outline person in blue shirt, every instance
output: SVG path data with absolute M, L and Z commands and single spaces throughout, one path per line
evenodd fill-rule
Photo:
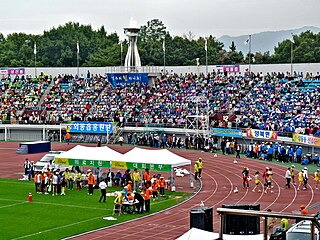
M 302 158 L 301 160 L 302 156 L 302 149 L 300 145 L 296 151 L 296 156 L 298 164 L 299 163 L 301 163 Z
M 119 169 L 117 173 L 116 172 L 115 181 L 115 185 L 118 186 L 119 186 L 121 178 L 122 178 L 122 175 Z
M 309 163 L 309 159 L 304 155 L 302 159 L 301 165 L 308 165 Z
M 293 162 L 294 151 L 292 146 L 291 146 L 288 151 L 289 162 L 293 163 L 291 162 Z
M 278 155 L 278 146 L 279 148 L 278 143 L 275 144 L 272 145 L 273 144 L 271 144 L 273 148 L 274 148 L 274 156 L 277 161 Z
M 318 154 L 315 154 L 313 158 L 313 163 L 317 165 L 319 164 L 319 158 Z
M 272 146 L 270 146 L 267 151 L 267 159 L 270 161 L 272 161 L 274 149 Z

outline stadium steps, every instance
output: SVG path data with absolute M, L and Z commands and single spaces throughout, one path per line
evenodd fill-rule
M 28 154 L 28 146 L 26 145 L 22 145 L 17 149 L 16 153 L 19 154 Z
M 41 107 L 45 99 L 54 85 L 54 81 L 52 80 L 50 84 L 45 90 L 45 91 L 42 95 L 39 102 L 37 107 L 39 108 L 37 109 L 41 109 Z
M 119 138 L 119 136 L 121 136 L 123 132 L 123 128 L 121 127 L 118 128 L 117 126 L 117 130 L 115 134 L 109 135 L 109 139 L 107 139 L 107 143 L 112 144 L 116 144 Z

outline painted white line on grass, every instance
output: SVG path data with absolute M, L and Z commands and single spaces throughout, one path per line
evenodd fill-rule
M 100 210 L 104 210 L 102 211 L 108 210 L 112 210 L 114 209 L 101 208 L 89 207 L 83 206 L 73 205 L 61 204 L 57 203 L 43 202 L 33 202 L 31 203 L 39 204 L 48 205 L 52 205 L 66 207 L 81 208 L 85 209 Z
M 40 232 L 35 233 L 27 235 L 12 239 L 13 240 L 28 238 L 34 236 L 45 233 L 56 230 L 62 229 L 64 228 L 73 226 L 87 222 L 95 220 L 104 217 L 102 216 L 98 216 L 100 217 L 96 217 L 94 218 L 88 219 L 78 222 L 77 222 L 70 224 L 61 226 L 50 229 L 44 230 Z
M 8 201 L 21 202 L 27 202 L 23 200 L 20 200 L 8 199 L 0 198 L 0 201 Z
M 52 205 L 66 207 L 82 208 L 86 209 L 99 210 L 104 210 L 102 211 L 109 210 L 114 210 L 112 209 L 104 208 L 100 208 L 90 207 L 74 205 L 62 204 L 56 203 L 44 202 L 40 202 L 32 201 L 34 202 L 30 202 L 30 204 L 35 204 Z M 27 203 L 27 201 L 20 200 L 6 199 L 0 199 L 0 201 L 11 201 Z
M 27 202 L 25 200 L 24 202 L 20 202 L 20 203 L 13 204 L 2 206 L 1 205 L 0 209 L 8 207 L 10 207 L 23 204 Z

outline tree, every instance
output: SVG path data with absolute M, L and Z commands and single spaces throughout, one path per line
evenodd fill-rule
M 139 37 L 139 39 L 143 42 L 153 42 L 162 41 L 164 38 L 167 32 L 166 33 L 166 28 L 163 23 L 163 22 L 158 19 L 154 19 L 152 20 L 147 22 L 147 24 L 143 26 L 141 26 Z

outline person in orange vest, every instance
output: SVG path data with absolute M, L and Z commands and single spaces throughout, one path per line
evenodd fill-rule
M 305 205 L 302 204 L 300 207 L 301 211 L 300 209 L 301 214 L 309 214 L 309 212 L 306 208 Z
M 163 176 L 161 176 L 159 182 L 160 197 L 161 196 L 165 196 L 165 192 L 164 189 L 165 191 L 166 182 Z
M 159 185 L 157 181 L 158 180 L 154 180 L 154 181 L 151 186 L 152 188 L 152 194 L 154 199 L 157 198 L 158 198 L 158 191 Z
M 34 180 L 36 192 L 38 192 L 38 174 L 40 173 L 36 172 L 34 176 Z
M 127 186 L 128 193 L 130 193 L 131 195 L 132 191 L 132 181 L 129 180 Z
M 301 205 L 300 206 L 300 212 L 302 215 L 306 215 L 310 213 L 309 212 L 306 208 L 307 207 L 303 204 Z M 302 219 L 298 219 L 300 218 L 296 219 L 296 223 L 300 222 L 301 220 L 302 222 Z
M 93 175 L 91 170 L 90 169 L 88 176 L 88 195 L 93 195 L 93 187 L 95 183 L 95 177 Z
M 68 145 L 69 145 L 71 137 L 70 133 L 68 132 L 67 131 L 65 138 Z
M 150 197 L 152 194 L 152 187 L 146 188 L 145 186 L 142 192 L 142 193 L 144 196 L 145 210 L 146 212 L 150 212 Z
M 149 169 L 145 169 L 145 171 L 143 175 L 143 178 L 145 186 L 147 189 L 151 186 L 151 181 L 152 177 L 149 171 Z

